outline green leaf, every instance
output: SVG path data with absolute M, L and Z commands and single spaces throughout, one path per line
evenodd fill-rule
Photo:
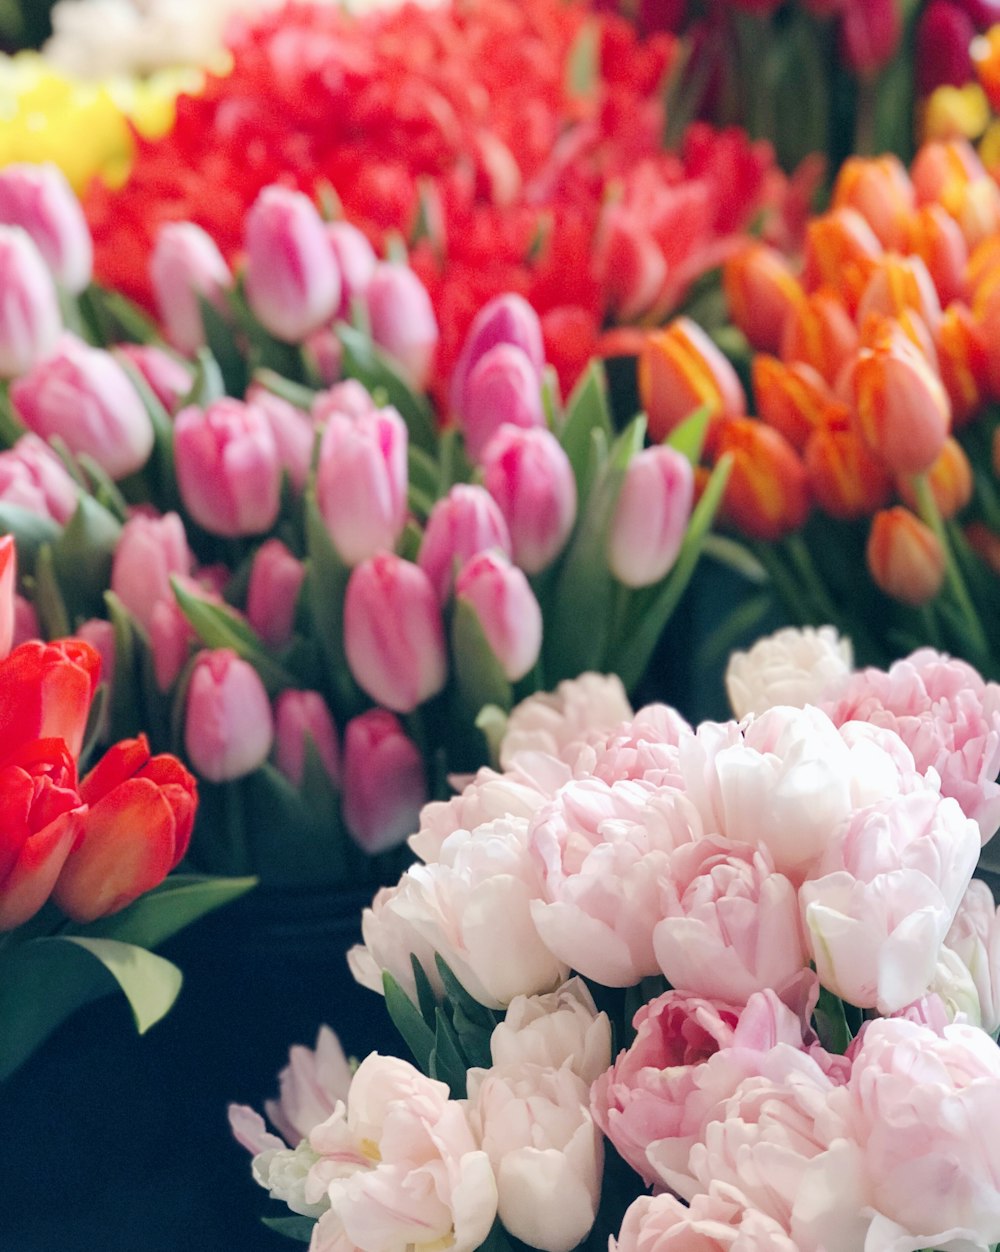
M 207 347 L 198 348 L 195 358 L 195 375 L 191 390 L 185 400 L 185 404 L 205 407 L 227 395 L 223 375 L 218 362 Z
M 136 624 L 117 596 L 112 591 L 106 591 L 104 597 L 108 618 L 112 624 L 114 632 L 115 673 L 119 679 L 112 684 L 109 712 L 108 738 L 112 742 L 135 735 L 144 725 L 141 704 L 138 664 L 139 641 L 136 636 Z
M 261 368 L 254 371 L 252 382 L 307 413 L 311 411 L 312 405 L 318 393 L 313 388 L 287 378 L 271 369 Z
M 19 574 L 23 577 L 34 571 L 39 551 L 43 546 L 52 544 L 60 535 L 62 528 L 49 517 L 36 514 L 12 504 L 0 501 L 0 534 L 13 534 L 16 543 Z
M 310 1243 L 317 1219 L 298 1215 L 289 1217 L 265 1217 L 261 1219 L 263 1225 L 279 1234 L 296 1241 L 304 1243 Z
M 104 346 L 124 340 L 145 344 L 155 344 L 160 342 L 160 335 L 156 324 L 130 300 L 119 292 L 92 283 L 80 297 L 81 309 L 98 330 Z
M 420 1012 L 388 971 L 383 971 L 383 985 L 387 1009 L 391 1019 L 410 1050 L 419 1068 L 426 1074 L 430 1074 L 430 1063 L 435 1044 L 435 1035 L 424 1020 Z
M 436 1026 L 434 1047 L 429 1058 L 429 1072 L 431 1077 L 448 1084 L 452 1099 L 466 1099 L 466 1077 L 467 1063 L 455 1032 L 444 1011 L 439 1007 L 436 1012 Z
M 455 674 L 461 696 L 471 716 L 475 717 L 485 705 L 494 705 L 508 711 L 513 705 L 512 687 L 487 640 L 477 614 L 469 603 L 460 598 L 455 601 L 451 627 L 451 640 Z
M 437 432 L 433 412 L 425 397 L 416 393 L 404 379 L 391 359 L 361 333 L 341 321 L 334 328 L 343 350 L 343 369 L 345 376 L 357 379 L 371 392 L 381 389 L 406 422 L 411 442 L 432 454 L 437 450 Z
M 38 615 L 43 636 L 50 639 L 64 637 L 70 634 L 70 621 L 66 606 L 55 573 L 51 546 L 45 545 L 39 551 L 35 564 L 33 601 Z
M 847 1022 L 844 1003 L 826 988 L 821 986 L 818 1001 L 813 1014 L 814 1026 L 822 1044 L 828 1051 L 837 1055 L 844 1055 L 851 1041 L 851 1032 Z
M 186 590 L 177 579 L 172 579 L 172 586 L 179 607 L 201 641 L 209 648 L 231 648 L 256 669 L 269 694 L 273 697 L 285 688 L 297 686 L 295 677 L 271 657 L 263 643 L 249 625 L 229 608 L 214 604 Z
M 495 1025 L 497 1020 L 492 1011 L 473 998 L 460 982 L 440 954 L 435 954 L 435 960 L 438 971 L 444 985 L 447 997 L 453 1006 L 460 1007 L 470 1020 L 491 1030 Z
M 600 80 L 600 55 L 601 27 L 595 19 L 584 23 L 569 50 L 565 73 L 567 93 L 571 96 L 589 98 L 593 95 Z
M 163 511 L 176 510 L 180 507 L 180 498 L 174 470 L 173 420 L 140 371 L 126 357 L 118 357 L 119 363 L 125 371 L 141 399 L 154 431 L 154 450 L 145 471 L 152 470 L 155 477 L 155 494 L 158 505 Z
M 697 466 L 700 460 L 710 421 L 711 410 L 706 404 L 697 409 L 675 428 L 664 442 L 686 457 L 692 466 Z
M 408 448 L 408 469 L 409 483 L 432 501 L 436 500 L 441 489 L 441 468 L 435 459 L 421 448 L 410 444 Z
M 570 461 L 576 478 L 581 508 L 588 495 L 591 452 L 593 444 L 592 433 L 596 430 L 602 431 L 608 443 L 612 439 L 613 431 L 606 393 L 606 378 L 600 363 L 592 362 L 577 384 L 569 400 L 563 425 L 557 433 L 560 442 Z
M 109 586 L 113 555 L 122 531 L 121 523 L 93 497 L 81 495 L 76 511 L 52 546 L 53 571 L 67 604 L 71 618 L 86 618 L 98 615 L 103 607 L 103 591 Z
M 0 380 L 0 448 L 6 449 L 12 447 L 27 429 L 16 412 L 10 399 L 9 384 L 4 380 Z
M 429 1027 L 433 1029 L 438 1004 L 429 979 L 421 964 L 415 955 L 411 953 L 411 964 L 414 974 L 418 1000 L 418 1006 Z
M 84 1005 L 120 988 L 129 999 L 140 1033 L 146 1030 L 169 1010 L 181 986 L 181 973 L 176 967 L 154 954 L 129 944 L 77 936 L 60 936 L 35 939 L 5 950 L 0 961 L 0 1079 L 8 1077 L 67 1018 Z
M 495 766 L 499 766 L 499 752 L 508 721 L 508 712 L 494 704 L 487 704 L 480 709 L 475 721 L 475 726 L 483 735 L 487 743 L 491 760 Z
M 256 885 L 255 877 L 227 878 L 175 873 L 120 912 L 88 924 L 84 930 L 77 928 L 72 933 L 82 934 L 86 937 L 121 941 L 145 948 L 155 948 L 176 933 L 205 915 L 242 896 Z
M 229 395 L 242 396 L 246 391 L 249 379 L 247 364 L 237 342 L 233 326 L 211 301 L 199 295 L 198 302 L 207 347 L 217 363 Z

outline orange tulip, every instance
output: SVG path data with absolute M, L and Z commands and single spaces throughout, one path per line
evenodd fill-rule
M 1000 112 L 1000 25 L 995 25 L 975 39 L 970 48 L 970 54 L 980 83 L 994 111 Z
M 650 436 L 659 442 L 695 410 L 706 405 L 712 421 L 742 415 L 746 406 L 742 385 L 731 364 L 703 330 L 687 317 L 681 317 L 646 338 L 638 362 L 638 377 L 640 397 L 648 418 Z
M 810 505 L 809 491 L 805 467 L 793 448 L 777 430 L 750 418 L 734 418 L 724 423 L 719 430 L 717 457 L 729 452 L 733 454 L 733 466 L 727 486 L 722 509 L 724 518 L 752 538 L 774 541 L 799 528 L 807 517 Z
M 891 154 L 875 158 L 849 157 L 840 169 L 833 189 L 832 206 L 836 209 L 850 207 L 861 214 L 885 248 L 903 250 L 907 232 L 907 220 L 915 207 L 915 194 L 908 173 L 900 160 Z
M 964 533 L 966 541 L 975 554 L 984 562 L 993 573 L 1000 575 L 1000 534 L 990 529 L 984 522 L 974 522 L 966 527 Z
M 969 248 L 973 249 L 1000 228 L 1000 189 L 988 174 L 972 147 L 964 139 L 924 144 L 911 165 L 911 175 L 919 204 L 938 202 L 957 221 Z
M 873 519 L 866 550 L 868 568 L 876 584 L 885 594 L 908 605 L 919 606 L 934 598 L 942 586 L 945 570 L 945 555 L 938 540 L 931 530 L 905 507 L 897 506 L 877 513 Z
M 812 435 L 805 450 L 805 465 L 812 494 L 819 505 L 833 517 L 848 520 L 870 515 L 886 505 L 892 497 L 892 480 L 885 468 L 852 429 L 818 429 Z
M 1000 236 L 994 236 L 981 242 L 970 254 L 963 272 L 964 291 L 974 305 L 990 291 L 1000 280 Z
M 948 519 L 960 512 L 971 500 L 974 485 L 971 465 L 961 445 L 953 438 L 948 438 L 936 460 L 927 473 L 928 481 L 939 512 L 943 518 Z M 916 496 L 910 479 L 903 477 L 897 481 L 898 494 L 911 509 L 917 509 Z
M 807 291 L 812 292 L 822 287 L 835 291 L 841 298 L 852 316 L 876 263 L 883 253 L 882 245 L 867 221 L 855 209 L 843 207 L 812 219 L 807 224 L 804 255 L 803 283 Z
M 814 430 L 827 426 L 842 426 L 849 423 L 850 410 L 838 401 L 824 380 L 811 366 L 799 361 L 787 363 L 766 354 L 759 354 L 754 358 L 752 366 L 752 383 L 757 413 L 761 420 L 778 430 L 798 452 L 802 452 Z
M 743 248 L 726 261 L 723 270 L 723 283 L 731 317 L 753 347 L 759 351 L 776 352 L 780 345 L 784 324 L 801 296 L 801 287 L 781 254 L 764 244 L 754 243 Z
M 858 332 L 851 316 L 835 292 L 824 287 L 800 300 L 787 322 L 783 333 L 780 355 L 785 362 L 799 361 L 808 364 L 819 373 L 828 384 L 834 386 L 843 367 L 855 354 L 858 344 Z
M 904 250 L 923 259 L 943 306 L 965 293 L 965 269 L 970 253 L 958 223 L 937 202 L 920 207 L 909 219 L 907 236 Z
M 954 428 L 962 427 L 981 410 L 990 396 L 990 354 L 986 335 L 968 307 L 962 303 L 957 302 L 947 306 L 937 330 L 936 347 L 940 375 L 951 403 Z
M 857 310 L 857 321 L 860 326 L 871 314 L 897 318 L 907 311 L 916 312 L 930 331 L 934 331 L 941 317 L 941 304 L 936 288 L 926 265 L 920 257 L 886 253 L 875 266 L 859 302 Z

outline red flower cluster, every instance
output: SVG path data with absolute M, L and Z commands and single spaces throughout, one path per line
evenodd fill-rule
M 99 654 L 82 640 L 68 639 L 48 644 L 37 641 L 22 644 L 0 662 L 0 930 L 11 930 L 31 918 L 51 896 L 71 919 L 86 922 L 119 910 L 159 883 L 184 855 L 191 835 L 197 801 L 195 778 L 172 755 L 151 756 L 145 736 L 115 744 L 81 781 L 77 775 L 77 761 L 99 676 Z M 13 564 L 13 540 L 8 536 L 0 545 L 0 565 L 5 573 Z
M 663 154 L 662 86 L 671 66 L 676 42 L 668 34 L 641 41 L 629 23 L 559 0 L 471 0 L 426 11 L 412 6 L 358 20 L 330 6 L 295 5 L 233 30 L 231 74 L 210 78 L 202 96 L 181 98 L 174 130 L 161 141 L 141 141 L 131 180 L 119 191 L 94 187 L 87 206 L 96 241 L 98 277 L 148 304 L 147 262 L 157 229 L 166 221 L 189 218 L 208 230 L 231 262 L 240 251 L 245 213 L 263 186 L 278 181 L 315 195 L 326 183 L 336 192 L 346 215 L 380 247 L 398 231 L 412 246 L 412 264 L 429 289 L 441 327 L 438 377 L 447 378 L 474 313 L 501 290 L 524 294 L 542 315 L 549 356 L 567 383 L 587 359 L 608 316 L 636 319 L 667 307 L 783 185 L 768 144 L 751 145 L 743 133 L 693 128 L 679 154 Z

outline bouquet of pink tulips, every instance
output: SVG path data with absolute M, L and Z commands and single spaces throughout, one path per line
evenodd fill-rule
M 382 994 L 417 1063 L 371 1054 L 353 1072 L 326 1028 L 315 1049 L 295 1048 L 268 1113 L 276 1134 L 249 1108 L 230 1109 L 235 1136 L 253 1153 L 254 1178 L 294 1213 L 267 1222 L 320 1252 L 349 1247 L 369 1252 L 421 1247 L 562 1252 L 581 1247 L 672 1252 L 988 1249 L 1000 1240 L 1000 1147 L 992 1129 L 1000 1102 L 1000 918 L 988 887 L 971 877 L 1000 820 L 1000 690 L 963 663 L 924 649 L 886 671 L 851 671 L 848 647 L 829 629 L 783 632 L 733 660 L 728 684 L 742 721 L 691 726 L 663 704 L 633 712 L 618 681 L 591 674 L 518 705 L 505 723 L 498 771 L 482 769 L 457 798 L 425 807 L 410 845 L 421 859 L 363 915 L 364 944 L 350 955 L 355 978 Z
M 195 864 L 214 871 L 254 872 L 275 884 L 340 882 L 365 873 L 366 859 L 399 846 L 428 798 L 446 795 L 448 776 L 486 763 L 497 723 L 519 698 L 590 668 L 613 668 L 630 689 L 637 683 L 693 568 L 729 469 L 721 463 L 694 505 L 694 475 L 706 422 L 697 414 L 664 445 L 643 450 L 644 419 L 615 434 L 597 366 L 563 404 L 547 367 L 537 314 L 517 295 L 499 297 L 479 312 L 451 381 L 449 423 L 443 430 L 424 393 L 438 334 L 427 293 L 403 260 L 379 261 L 362 234 L 344 222 L 325 222 L 306 196 L 277 186 L 264 189 L 246 220 L 245 263 L 234 277 L 209 237 L 189 222 L 164 226 L 149 265 L 167 341 L 122 297 L 90 286 L 90 241 L 77 204 L 52 168 L 10 167 L 0 180 L 0 266 L 13 297 L 0 315 L 0 373 L 9 380 L 0 417 L 0 528 L 17 536 L 24 628 L 50 636 L 74 629 L 102 650 L 111 684 L 104 733 L 111 739 L 143 729 L 157 747 L 176 749 L 202 781 L 202 817 L 191 848 Z

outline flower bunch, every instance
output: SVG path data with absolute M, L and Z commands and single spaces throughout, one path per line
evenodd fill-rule
M 232 263 L 243 245 L 243 217 L 261 190 L 273 182 L 338 198 L 341 214 L 381 252 L 394 234 L 411 244 L 411 263 L 429 291 L 441 333 L 436 380 L 446 384 L 475 313 L 500 291 L 522 294 L 541 316 L 547 352 L 568 390 L 593 351 L 605 321 L 663 315 L 758 215 L 781 216 L 785 186 L 767 144 L 751 144 L 742 132 L 690 128 L 677 152 L 664 153 L 662 84 L 674 60 L 674 41 L 664 35 L 641 42 L 625 23 L 558 0 L 500 1 L 352 17 L 329 5 L 295 5 L 233 28 L 231 72 L 211 76 L 198 97 L 180 99 L 175 127 L 164 138 L 142 144 L 128 184 L 120 189 L 94 188 L 87 202 L 101 280 L 148 304 L 147 257 L 162 223 L 184 217 L 199 224 Z
M 997 242 L 1000 237 L 1000 191 L 968 144 L 958 141 L 927 143 L 908 170 L 894 157 L 849 160 L 838 174 L 829 211 L 809 221 L 802 255 L 795 262 L 762 245 L 752 245 L 726 263 L 724 280 L 731 316 L 754 353 L 736 354 L 757 415 L 747 416 L 747 393 L 732 364 L 699 329 L 681 320 L 648 339 L 639 361 L 640 386 L 653 431 L 664 433 L 675 420 L 673 406 L 697 390 L 714 411 L 713 449 L 736 458 L 724 510 L 730 522 L 747 537 L 795 622 L 839 622 L 868 660 L 885 660 L 923 642 L 959 653 L 990 675 L 997 673 L 995 621 L 997 512 L 995 435 Z
M 244 262 L 235 275 L 206 233 L 189 221 L 165 226 L 148 261 L 168 347 L 129 303 L 89 285 L 90 239 L 78 206 L 53 168 L 16 167 L 0 172 L 0 253 L 20 314 L 0 326 L 0 372 L 10 380 L 0 424 L 0 527 L 16 534 L 23 567 L 21 613 L 46 636 L 80 629 L 114 659 L 107 736 L 146 729 L 155 743 L 177 751 L 206 784 L 192 856 L 204 869 L 259 873 L 270 882 L 343 881 L 366 872 L 366 858 L 400 845 L 426 798 L 445 792 L 447 775 L 488 760 L 492 721 L 528 692 L 597 665 L 613 668 L 634 687 L 691 573 L 729 470 L 724 462 L 695 505 L 694 471 L 706 429 L 703 413 L 683 425 L 669 444 L 644 449 L 644 418 L 615 434 L 597 366 L 563 405 L 546 359 L 542 325 L 528 302 L 513 293 L 494 298 L 476 316 L 450 379 L 452 426 L 442 432 L 421 389 L 431 375 L 439 331 L 426 291 L 404 260 L 379 260 L 360 231 L 343 221 L 327 222 L 302 192 L 265 187 L 245 217 Z M 120 342 L 131 331 L 148 342 Z
M 834 707 L 773 705 L 738 722 L 691 725 L 663 704 L 633 712 L 618 681 L 589 674 L 513 710 L 500 748 L 501 770 L 482 770 L 455 799 L 425 807 L 411 844 L 422 861 L 377 895 L 363 918 L 364 944 L 350 955 L 356 978 L 381 992 L 417 1063 L 371 1054 L 351 1078 L 328 1031 L 315 1052 L 296 1048 L 269 1114 L 278 1136 L 247 1108 L 230 1110 L 235 1134 L 254 1155 L 254 1177 L 298 1216 L 269 1223 L 323 1249 L 401 1249 L 419 1238 L 465 1249 L 523 1247 L 560 1252 L 610 1239 L 612 1249 L 774 1247 L 810 1252 L 833 1248 L 987 1248 L 1000 1237 L 1000 1160 L 982 1115 L 1000 1099 L 997 910 L 984 883 L 971 881 L 982 843 L 994 835 L 1000 691 L 939 654 L 910 657 L 908 672 L 851 674 L 835 639 L 826 634 L 781 642 L 743 662 L 743 684 L 761 695 L 839 687 Z M 949 762 L 967 785 L 948 790 L 926 750 L 930 737 L 944 743 L 975 720 L 984 729 L 983 762 L 971 752 Z

